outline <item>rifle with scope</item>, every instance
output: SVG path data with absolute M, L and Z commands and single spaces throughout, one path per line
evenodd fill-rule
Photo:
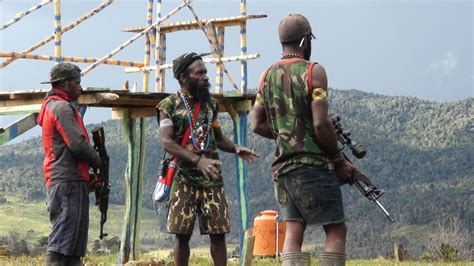
M 375 202 L 376 204 L 393 224 L 394 220 L 388 212 L 378 200 L 384 193 L 385 191 L 381 189 L 376 188 L 371 181 L 366 175 L 361 172 L 357 172 L 353 177 L 353 181 L 350 185 L 354 184 L 365 197 L 371 201 Z M 346 147 L 349 147 L 352 153 L 356 158 L 360 159 L 365 156 L 367 152 L 363 146 L 359 143 L 355 141 L 351 138 L 351 133 L 343 129 L 341 123 L 341 118 L 338 116 L 332 116 L 332 123 L 335 130 L 337 139 L 342 145 L 341 151 Z M 343 153 L 342 153 L 344 157 L 347 161 L 351 162 L 347 156 Z

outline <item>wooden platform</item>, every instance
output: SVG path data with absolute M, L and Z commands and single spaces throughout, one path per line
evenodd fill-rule
M 98 90 L 92 88 L 84 91 L 78 100 L 78 104 L 94 107 L 112 108 L 112 119 L 121 119 L 127 111 L 132 118 L 156 116 L 155 106 L 163 99 L 172 93 L 151 93 L 131 92 L 123 90 L 110 90 L 106 89 Z M 39 111 L 42 102 L 47 92 L 45 89 L 38 91 L 10 92 L 0 92 L 0 115 L 13 115 L 35 113 Z M 236 95 L 216 94 L 212 96 L 219 101 L 219 112 L 249 111 L 255 99 L 255 94 Z

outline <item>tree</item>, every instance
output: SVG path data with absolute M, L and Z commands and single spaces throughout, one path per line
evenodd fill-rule
M 458 216 L 453 216 L 448 218 L 443 216 L 439 220 L 437 226 L 437 232 L 431 235 L 427 244 L 429 252 L 433 255 L 434 259 L 452 262 L 453 261 L 458 261 L 462 259 L 472 259 L 472 252 L 468 244 L 468 239 L 469 235 L 465 229 L 464 229 Z

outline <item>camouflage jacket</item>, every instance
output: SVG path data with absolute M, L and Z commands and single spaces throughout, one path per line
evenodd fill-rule
M 272 166 L 273 177 L 277 177 L 302 166 L 306 166 L 316 168 L 322 168 L 328 161 L 327 155 L 323 152 L 319 146 L 314 132 L 311 107 L 311 97 L 308 83 L 311 78 L 310 66 L 316 63 L 300 59 L 281 60 L 269 67 L 262 77 L 257 95 L 257 101 L 264 105 L 269 125 L 277 145 L 275 155 L 275 160 Z
M 159 112 L 161 112 L 167 116 L 172 120 L 175 138 L 176 143 L 181 144 L 183 136 L 187 127 L 189 126 L 187 110 L 183 102 L 178 94 L 172 94 L 160 102 L 156 107 Z M 217 178 L 209 179 L 204 176 L 192 163 L 185 161 L 180 161 L 174 178 L 174 184 L 183 183 L 198 187 L 218 187 L 223 185 L 223 179 L 221 170 L 219 166 L 219 174 Z M 218 160 L 219 158 L 213 128 L 219 126 L 218 117 L 218 103 L 215 99 L 211 98 L 210 105 L 210 111 L 212 115 L 212 126 L 211 126 L 209 143 L 206 152 L 197 154 L 209 158 Z M 208 110 L 207 105 L 202 105 L 198 116 L 197 123 L 198 127 L 208 123 Z M 184 148 L 195 153 L 195 149 L 190 138 Z M 190 105 L 191 112 L 194 112 L 197 102 L 190 98 L 186 98 Z

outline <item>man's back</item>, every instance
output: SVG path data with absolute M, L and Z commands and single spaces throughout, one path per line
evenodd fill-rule
M 306 166 L 318 168 L 323 166 L 323 162 L 327 159 L 325 154 L 319 147 L 313 129 L 311 107 L 311 100 L 309 86 L 311 82 L 310 68 L 316 63 L 297 58 L 290 58 L 278 62 L 271 66 L 266 73 L 259 89 L 259 94 L 263 96 L 264 104 L 269 120 L 269 124 L 277 143 L 276 159 L 272 167 L 274 176 L 278 176 L 302 166 Z

